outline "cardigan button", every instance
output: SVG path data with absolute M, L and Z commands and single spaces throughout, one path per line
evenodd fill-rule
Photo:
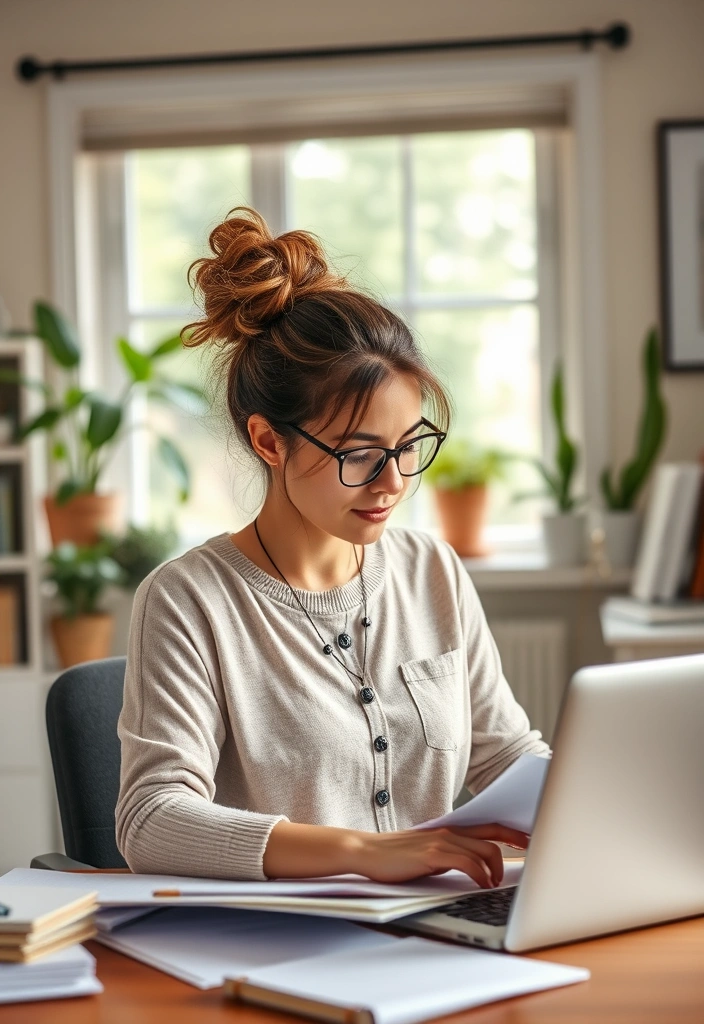
M 377 752 L 383 752 L 387 750 L 388 746 L 388 742 L 385 736 L 378 736 L 374 741 L 374 747 Z
M 384 806 L 388 804 L 390 800 L 390 793 L 386 790 L 382 790 L 377 792 L 375 796 L 376 803 L 380 806 Z
M 373 689 L 369 687 L 363 687 L 360 691 L 360 697 L 363 703 L 368 704 L 374 701 L 375 695 Z
M 351 638 L 347 633 L 343 632 L 337 638 L 337 642 L 340 648 L 345 649 L 349 649 L 352 644 Z

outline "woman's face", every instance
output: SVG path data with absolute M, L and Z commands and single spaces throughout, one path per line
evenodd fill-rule
M 304 518 L 317 528 L 331 535 L 358 544 L 372 543 L 381 535 L 393 509 L 402 499 L 416 478 L 401 476 L 395 459 L 390 459 L 379 476 L 366 485 L 350 487 L 341 484 L 337 459 L 326 455 L 314 444 L 302 439 L 301 444 L 289 461 L 286 473 L 286 486 L 290 499 Z M 375 391 L 365 415 L 354 434 L 344 444 L 343 449 L 361 446 L 366 444 L 394 448 L 428 431 L 421 423 L 421 398 L 419 386 L 410 376 L 398 375 Z M 316 423 L 298 424 L 308 433 L 332 448 L 337 446 L 349 421 L 350 410 L 348 406 L 322 431 Z M 371 518 L 369 511 L 385 510 Z

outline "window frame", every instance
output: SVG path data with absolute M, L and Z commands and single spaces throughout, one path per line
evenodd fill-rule
M 220 102 L 245 80 L 251 88 L 295 89 L 296 81 L 314 79 L 327 97 L 345 99 L 353 82 L 364 80 L 366 89 L 379 87 L 380 97 L 387 85 L 417 90 L 421 82 L 430 97 L 435 89 L 440 105 L 449 85 L 523 83 L 527 89 L 548 87 L 564 89 L 571 125 L 552 159 L 558 171 L 562 218 L 551 230 L 559 232 L 559 255 L 556 265 L 544 268 L 554 275 L 559 264 L 563 286 L 551 310 L 539 310 L 542 334 L 551 320 L 553 337 L 565 340 L 559 349 L 564 361 L 570 425 L 583 450 L 579 484 L 596 498 L 600 470 L 608 460 L 608 422 L 602 228 L 600 57 L 596 54 L 519 58 L 497 61 L 468 55 L 454 59 L 411 58 L 388 64 L 350 61 L 302 73 L 294 67 L 193 76 L 170 72 L 158 78 L 137 75 L 55 83 L 48 88 L 48 112 L 53 301 L 78 322 L 82 338 L 106 337 L 106 319 L 119 321 L 119 313 L 102 314 L 102 297 L 86 254 L 96 249 L 90 214 L 95 205 L 95 185 L 81 153 L 82 126 L 88 116 L 99 119 L 102 111 L 141 107 L 159 102 L 175 102 L 196 92 Z M 82 384 L 110 389 L 109 367 L 100 365 L 102 355 L 91 351 L 82 368 Z M 125 458 L 114 458 L 105 485 L 123 488 L 130 472 Z M 543 435 L 549 439 L 551 426 L 548 419 Z M 270 196 L 276 197 L 275 183 L 269 183 Z M 79 272 L 86 286 L 78 293 Z M 252 200 L 268 208 L 261 195 Z M 55 482 L 49 466 L 49 486 Z

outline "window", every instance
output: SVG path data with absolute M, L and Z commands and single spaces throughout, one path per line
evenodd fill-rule
M 126 329 L 137 346 L 150 344 L 195 317 L 185 275 L 189 264 L 206 250 L 208 230 L 235 205 L 249 202 L 264 214 L 275 231 L 301 227 L 319 234 L 334 265 L 405 317 L 452 392 L 458 412 L 453 432 L 508 451 L 540 455 L 550 440 L 544 424 L 546 382 L 552 369 L 557 281 L 543 269 L 555 265 L 554 240 L 538 213 L 547 203 L 550 225 L 555 223 L 556 191 L 550 171 L 551 130 L 496 129 L 302 140 L 291 143 L 134 150 L 115 157 L 91 156 L 113 169 L 96 177 L 122 208 L 124 228 L 118 246 L 100 246 L 105 258 L 102 274 L 115 296 L 102 328 L 106 338 Z M 258 494 L 250 489 L 250 471 L 236 458 L 220 408 L 202 421 L 152 403 L 134 413 L 147 418 L 154 429 L 176 438 L 193 470 L 193 497 L 185 506 L 177 507 L 175 487 L 138 432 L 134 431 L 129 462 L 132 519 L 159 522 L 175 513 L 185 547 L 224 529 L 237 529 L 256 511 Z M 537 535 L 538 503 L 512 503 L 512 493 L 536 488 L 536 474 L 524 463 L 511 463 L 505 481 L 493 486 L 489 518 L 497 542 Z M 209 354 L 196 350 L 170 356 L 169 372 L 185 379 L 209 380 Z M 395 523 L 434 527 L 433 506 L 425 487 L 396 512 Z M 98 209 L 112 208 L 104 197 Z

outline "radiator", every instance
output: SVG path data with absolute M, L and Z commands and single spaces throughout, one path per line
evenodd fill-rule
M 567 680 L 567 624 L 562 619 L 498 619 L 489 623 L 500 654 L 504 674 L 518 702 L 525 710 L 533 727 L 540 730 L 548 743 L 552 741 L 555 725 Z

